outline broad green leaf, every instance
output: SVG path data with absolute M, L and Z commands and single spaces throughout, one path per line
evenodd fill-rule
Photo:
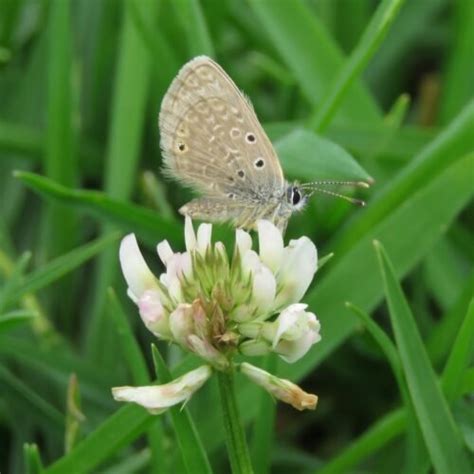
M 163 218 L 156 213 L 149 209 L 111 198 L 102 192 L 71 189 L 62 186 L 39 175 L 25 172 L 16 172 L 15 176 L 32 189 L 50 198 L 55 199 L 62 203 L 82 209 L 86 212 L 99 217 L 108 222 L 118 225 L 125 232 L 135 232 L 152 246 L 156 245 L 157 241 L 164 238 L 178 243 L 182 238 L 182 232 L 179 226 L 174 222 Z
M 276 144 L 276 148 L 286 175 L 303 178 L 307 181 L 322 180 L 326 179 L 365 180 L 371 180 L 369 175 L 357 162 L 351 155 L 338 145 L 309 131 L 302 129 L 296 129 L 281 139 Z
M 189 474 L 200 473 L 212 473 L 211 466 L 194 422 L 187 408 L 173 407 L 170 410 L 172 422 L 176 437 L 184 463 Z M 172 376 L 156 346 L 152 344 L 152 350 L 153 358 L 158 379 L 162 383 L 168 383 L 172 381 Z
M 381 243 L 377 241 L 375 246 L 383 281 L 392 324 L 409 391 L 418 421 L 434 466 L 438 473 L 470 473 L 470 469 L 468 460 L 450 410 L 437 382 L 435 374 L 429 360 L 415 322 L 396 277 L 393 267 Z

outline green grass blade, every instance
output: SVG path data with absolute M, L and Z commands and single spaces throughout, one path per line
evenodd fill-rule
M 462 445 L 460 437 L 446 401 L 440 389 L 413 317 L 399 285 L 393 268 L 381 244 L 376 242 L 375 247 L 383 280 L 393 328 L 409 391 L 415 410 L 432 462 L 437 472 L 441 473 L 470 473 L 469 462 Z
M 55 182 L 36 174 L 27 172 L 15 172 L 15 176 L 25 184 L 36 192 L 70 206 L 74 206 L 102 219 L 106 222 L 112 223 L 118 226 L 125 232 L 135 232 L 153 247 L 160 238 L 168 239 L 174 242 L 182 242 L 182 230 L 178 224 L 162 217 L 152 210 L 112 198 L 102 192 L 72 189 L 62 186 Z
M 295 76 L 307 100 L 314 106 L 320 104 L 328 90 L 337 72 L 343 64 L 343 57 L 341 52 L 318 19 L 308 7 L 300 0 L 276 2 L 269 0 L 250 0 L 250 5 L 277 50 Z M 349 91 L 346 100 L 340 109 L 340 116 L 355 122 L 359 121 L 376 123 L 379 118 L 379 113 L 375 104 L 367 91 L 360 83 L 356 83 Z
M 71 4 L 69 0 L 51 2 L 49 11 L 48 28 L 48 47 L 49 51 L 48 78 L 48 93 L 46 143 L 44 159 L 44 168 L 46 176 L 64 185 L 70 186 L 76 184 L 76 174 L 77 166 L 75 158 L 74 144 L 71 70 L 72 59 Z M 44 223 L 44 246 L 47 256 L 55 256 L 70 250 L 73 245 L 77 235 L 77 224 L 75 216 L 62 207 L 52 204 L 48 208 Z
M 4 385 L 4 387 L 8 387 L 15 395 L 16 398 L 32 411 L 31 416 L 34 414 L 42 418 L 43 422 L 52 428 L 56 433 L 56 435 L 61 434 L 65 424 L 65 420 L 63 414 L 37 393 L 36 391 L 10 372 L 0 364 L 0 379 Z
M 376 422 L 340 454 L 326 464 L 320 469 L 315 470 L 317 474 L 342 474 L 348 472 L 348 470 L 366 458 L 368 454 L 376 451 L 387 444 L 402 433 L 405 427 L 407 419 L 406 413 L 403 409 L 398 409 L 384 416 Z
M 454 400 L 460 391 L 464 373 L 468 367 L 474 352 L 474 298 L 470 303 L 462 325 L 459 330 L 457 337 L 452 346 L 452 350 L 445 367 L 443 374 L 442 382 L 443 390 L 448 401 Z
M 34 319 L 38 315 L 28 310 L 17 310 L 6 313 L 0 315 L 0 333 L 9 331 Z
M 474 20 L 474 2 L 462 0 L 453 3 L 452 7 L 454 11 L 452 15 L 452 33 L 454 36 L 447 58 L 447 66 L 445 71 L 440 103 L 439 121 L 442 123 L 448 123 L 462 108 L 465 103 L 474 97 L 474 65 L 472 59 L 472 46 L 474 42 L 474 31 L 472 27 Z
M 26 268 L 31 259 L 31 252 L 26 252 L 20 256 L 17 262 L 9 269 L 5 268 L 5 274 L 6 280 L 4 285 L 0 290 L 0 311 L 3 311 L 15 287 L 23 277 Z M 0 251 L 0 257 L 4 263 L 4 267 L 11 267 L 8 263 L 10 260 L 7 255 Z
M 117 62 L 117 67 L 105 168 L 105 192 L 113 198 L 124 200 L 129 197 L 135 184 L 136 174 L 144 123 L 151 68 L 149 55 L 136 28 L 130 9 L 126 8 L 120 35 L 120 46 Z M 98 263 L 94 296 L 87 331 L 84 336 L 88 354 L 105 365 L 113 366 L 113 348 L 115 335 L 106 328 L 105 306 L 107 289 L 111 284 L 116 274 L 118 260 L 115 248 L 102 255 Z M 152 25 L 157 11 L 156 2 L 151 0 L 133 0 L 141 16 Z M 110 225 L 105 225 L 104 232 L 110 231 Z
M 144 357 L 137 341 L 133 333 L 125 312 L 112 288 L 108 289 L 109 304 L 108 310 L 119 336 L 121 349 L 132 376 L 134 385 L 146 385 L 150 383 L 150 378 Z M 148 429 L 148 439 L 152 453 L 151 460 L 151 467 L 154 473 L 164 472 L 165 464 L 163 461 L 164 454 L 163 439 L 164 435 L 161 417 L 155 417 L 154 423 Z
M 181 20 L 186 35 L 188 46 L 188 50 L 191 57 L 204 54 L 211 57 L 215 57 L 215 53 L 211 38 L 207 27 L 205 18 L 201 7 L 200 0 L 175 0 L 174 5 Z
M 405 0 L 384 0 L 380 4 L 363 34 L 359 42 L 342 69 L 333 82 L 325 98 L 318 107 L 316 112 L 309 121 L 309 127 L 317 132 L 321 132 L 325 131 L 336 112 L 338 107 L 344 99 L 350 87 L 360 75 L 365 67 L 376 51 L 388 32 L 399 11 Z
M 337 257 L 341 257 L 344 252 L 355 241 L 365 234 L 403 202 L 412 194 L 425 184 L 433 180 L 436 175 L 455 161 L 472 151 L 474 144 L 474 102 L 472 100 L 452 123 L 433 141 L 425 148 L 374 198 L 374 202 L 370 202 L 362 217 L 351 224 L 351 231 L 342 233 L 338 237 L 331 250 L 335 252 Z
M 198 432 L 189 412 L 188 408 L 172 407 L 170 410 L 172 422 L 183 461 L 189 474 L 200 473 L 212 473 L 212 469 Z M 155 345 L 152 345 L 152 351 L 155 368 L 160 383 L 167 383 L 172 380 L 172 376 L 158 350 Z
M 69 472 L 73 472 L 79 474 L 85 474 L 95 470 L 103 462 L 115 453 L 135 440 L 152 424 L 154 420 L 143 408 L 133 405 L 127 405 L 116 412 L 86 438 L 82 441 L 67 455 L 62 457 L 53 464 L 45 469 L 45 473 L 52 474 L 61 474 Z
M 261 391 L 258 401 L 258 408 L 257 415 L 254 422 L 250 448 L 252 464 L 255 472 L 261 474 L 265 474 L 271 472 L 271 461 L 275 434 L 276 402 L 266 391 Z M 277 367 L 277 359 L 273 353 L 266 357 L 262 368 L 270 373 L 275 374 Z
M 27 293 L 31 293 L 43 288 L 67 274 L 100 252 L 108 248 L 118 240 L 119 234 L 115 232 L 77 248 L 64 255 L 60 256 L 36 270 L 26 276 L 10 293 L 10 301 L 17 300 Z
M 41 474 L 43 471 L 43 467 L 40 454 L 38 448 L 36 444 L 25 443 L 23 449 L 24 454 L 25 474 Z

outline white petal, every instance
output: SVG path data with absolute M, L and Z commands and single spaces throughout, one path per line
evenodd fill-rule
M 204 255 L 211 242 L 212 228 L 212 224 L 204 223 L 199 225 L 197 233 L 197 247 L 199 252 Z
M 275 348 L 283 335 L 297 323 L 302 316 L 306 322 L 305 310 L 307 306 L 306 304 L 293 304 L 280 313 L 276 321 L 277 325 L 277 330 L 273 342 L 272 347 Z
M 122 239 L 120 246 L 119 255 L 122 271 L 130 291 L 137 300 L 147 289 L 152 289 L 156 287 L 156 281 L 155 277 L 147 265 L 139 249 L 135 234 L 130 234 Z
M 120 401 L 134 402 L 146 408 L 150 413 L 155 414 L 161 413 L 170 407 L 186 401 L 192 396 L 195 391 L 199 389 L 210 376 L 212 373 L 210 366 L 202 366 L 178 378 L 167 384 L 154 386 L 130 387 L 129 386 L 112 388 L 112 393 L 115 400 Z
M 252 240 L 250 234 L 245 231 L 241 229 L 237 229 L 236 232 L 236 245 L 239 251 L 241 258 L 252 248 Z
M 272 272 L 264 265 L 260 265 L 258 269 L 253 272 L 253 279 L 252 302 L 257 308 L 256 316 L 271 316 L 270 312 L 273 307 L 276 293 L 276 281 Z
M 187 215 L 185 218 L 185 242 L 186 248 L 188 252 L 194 250 L 196 246 L 196 238 L 191 218 Z
M 169 261 L 173 255 L 174 254 L 167 240 L 164 240 L 158 244 L 157 247 L 157 252 L 161 260 L 165 266 L 167 266 Z
M 275 274 L 279 270 L 282 260 L 284 247 L 282 234 L 275 225 L 266 220 L 260 220 L 258 223 L 259 253 L 260 257 L 263 263 L 269 267 Z
M 280 308 L 289 304 L 296 303 L 303 297 L 313 278 L 317 268 L 317 251 L 315 245 L 306 237 L 301 237 L 300 239 L 291 241 L 289 246 L 285 249 L 282 264 L 277 275 L 277 280 L 280 290 L 276 299 L 276 307 Z
M 189 335 L 193 333 L 194 329 L 193 314 L 193 309 L 191 304 L 181 303 L 170 315 L 170 319 L 169 323 L 171 332 L 175 340 L 180 344 L 184 346 L 186 345 L 186 339 Z

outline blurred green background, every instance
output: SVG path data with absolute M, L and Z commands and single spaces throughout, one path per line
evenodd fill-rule
M 156 243 L 166 237 L 176 251 L 183 248 L 182 218 L 176 211 L 192 194 L 162 178 L 157 121 L 161 98 L 182 64 L 197 54 L 207 54 L 217 60 L 252 101 L 258 115 L 279 151 L 288 178 L 317 179 L 325 169 L 325 149 L 311 146 L 321 136 L 345 150 L 375 179 L 375 186 L 357 194 L 369 203 L 364 210 L 320 195 L 291 220 L 286 238 L 307 234 L 317 245 L 321 256 L 336 253 L 318 275 L 304 299 L 321 320 L 323 341 L 295 365 L 267 361 L 279 374 L 320 395 L 317 411 L 303 414 L 278 404 L 244 380 L 237 386 L 256 473 L 415 472 L 472 472 L 474 445 L 474 306 L 468 310 L 474 287 L 474 101 L 474 1 L 468 0 L 97 0 L 0 0 L 0 472 L 52 472 L 183 472 L 187 450 L 179 448 L 169 417 L 151 417 L 138 407 L 117 405 L 111 398 L 110 387 L 154 379 L 149 352 L 153 336 L 143 328 L 133 305 L 127 300 L 117 257 L 119 237 L 135 231 L 153 269 L 161 271 L 153 250 Z M 212 380 L 188 405 L 215 473 L 228 472 L 222 424 Z M 159 345 L 175 375 L 196 364 L 194 359 Z M 380 240 L 392 265 L 378 261 L 371 241 Z M 223 226 L 215 231 L 230 243 L 233 233 Z M 308 140 L 295 140 L 295 131 L 303 127 Z M 360 315 L 345 307 L 346 300 L 358 306 Z M 347 179 L 360 178 L 347 169 Z

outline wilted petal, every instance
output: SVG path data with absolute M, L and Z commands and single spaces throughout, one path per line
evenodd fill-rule
M 187 339 L 187 347 L 194 352 L 202 358 L 207 361 L 214 366 L 217 370 L 224 370 L 229 366 L 229 362 L 226 357 L 211 345 L 209 341 L 202 339 L 195 335 L 190 335 Z
M 263 388 L 278 399 L 293 406 L 295 408 L 299 410 L 309 409 L 314 410 L 318 399 L 316 395 L 307 393 L 299 387 L 288 380 L 276 377 L 271 374 L 248 363 L 242 363 L 240 366 L 240 370 L 255 383 Z
M 280 267 L 282 260 L 284 247 L 282 234 L 275 225 L 266 220 L 259 220 L 257 226 L 258 224 L 259 254 L 262 261 L 273 273 L 276 273 Z
M 289 247 L 285 247 L 282 264 L 277 275 L 278 286 L 281 288 L 276 297 L 276 308 L 280 308 L 289 304 L 296 303 L 303 297 L 313 278 L 317 268 L 317 251 L 315 245 L 306 236 L 299 239 L 290 241 Z
M 209 366 L 204 365 L 178 378 L 167 384 L 152 386 L 132 387 L 128 386 L 112 388 L 112 393 L 115 400 L 120 401 L 132 402 L 142 406 L 148 410 L 151 414 L 160 414 L 170 407 L 182 402 L 186 402 L 204 383 L 210 376 L 212 372 Z
M 142 294 L 147 290 L 156 288 L 156 278 L 150 270 L 145 261 L 140 251 L 136 238 L 134 234 L 129 234 L 122 239 L 120 246 L 119 255 L 122 272 L 127 283 L 129 290 L 133 295 L 135 300 L 139 299 Z

